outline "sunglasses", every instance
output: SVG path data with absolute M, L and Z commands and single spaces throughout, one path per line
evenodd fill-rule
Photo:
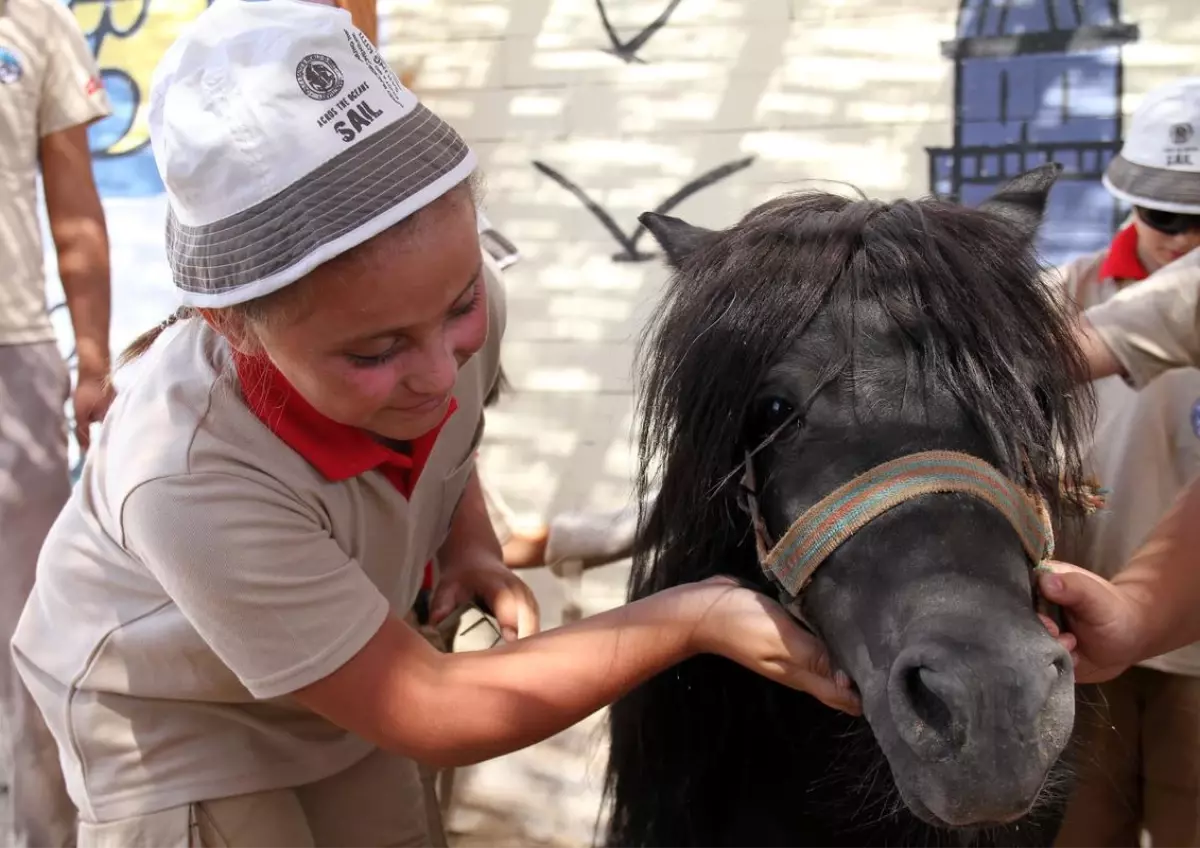
M 1200 230 L 1200 214 L 1184 214 L 1135 206 L 1136 214 L 1145 224 L 1157 231 L 1167 235 L 1178 235 L 1191 230 Z

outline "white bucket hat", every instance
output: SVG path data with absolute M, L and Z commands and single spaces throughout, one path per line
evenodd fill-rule
M 425 107 L 402 84 L 344 10 L 303 0 L 215 0 L 168 49 L 153 75 L 148 118 L 152 148 L 168 196 L 167 253 L 173 277 L 186 306 L 226 307 L 271 293 L 426 206 L 466 179 L 476 167 L 476 157 L 457 133 Z
M 1182 214 L 1200 214 L 1200 76 L 1177 79 L 1148 93 L 1132 117 L 1122 149 L 1111 161 L 1103 178 L 1103 184 L 1112 194 L 1133 205 Z

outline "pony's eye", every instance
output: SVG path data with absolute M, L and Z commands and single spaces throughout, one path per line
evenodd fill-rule
M 757 403 L 752 417 L 750 438 L 757 443 L 767 439 L 774 435 L 784 435 L 776 432 L 788 424 L 795 425 L 801 423 L 801 418 L 792 404 L 782 398 L 776 397 L 769 397 L 761 400 Z

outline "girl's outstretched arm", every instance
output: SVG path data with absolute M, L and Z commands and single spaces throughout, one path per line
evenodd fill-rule
M 808 691 L 831 706 L 857 714 L 858 702 L 844 675 L 834 675 L 822 645 L 798 626 L 775 601 L 716 577 L 706 582 L 678 587 L 573 624 L 486 651 L 440 654 L 412 629 L 392 616 L 363 649 L 335 672 L 293 694 L 301 703 L 338 725 L 389 749 L 437 767 L 465 765 L 509 753 L 554 735 L 622 696 L 644 680 L 692 655 L 705 652 L 721 654 L 780 683 Z

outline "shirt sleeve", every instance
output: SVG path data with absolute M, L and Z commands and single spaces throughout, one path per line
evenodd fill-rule
M 276 698 L 324 678 L 353 657 L 374 636 L 389 614 L 389 604 L 355 560 L 343 551 L 323 524 L 319 513 L 270 481 L 224 473 L 194 473 L 157 479 L 141 485 L 126 498 L 122 513 L 124 544 L 150 571 L 197 632 L 256 698 Z
M 1085 311 L 1084 316 L 1123 367 L 1131 384 L 1140 389 L 1166 370 L 1183 367 L 1200 367 L 1200 249 L 1193 252 L 1157 272 L 1142 282 L 1128 287 L 1107 301 Z
M 39 104 L 38 133 L 41 137 L 106 117 L 111 114 L 111 106 L 103 85 L 98 67 L 83 34 L 70 9 L 63 3 L 57 1 L 45 4 L 50 7 L 43 42 L 47 52 L 47 62 Z

